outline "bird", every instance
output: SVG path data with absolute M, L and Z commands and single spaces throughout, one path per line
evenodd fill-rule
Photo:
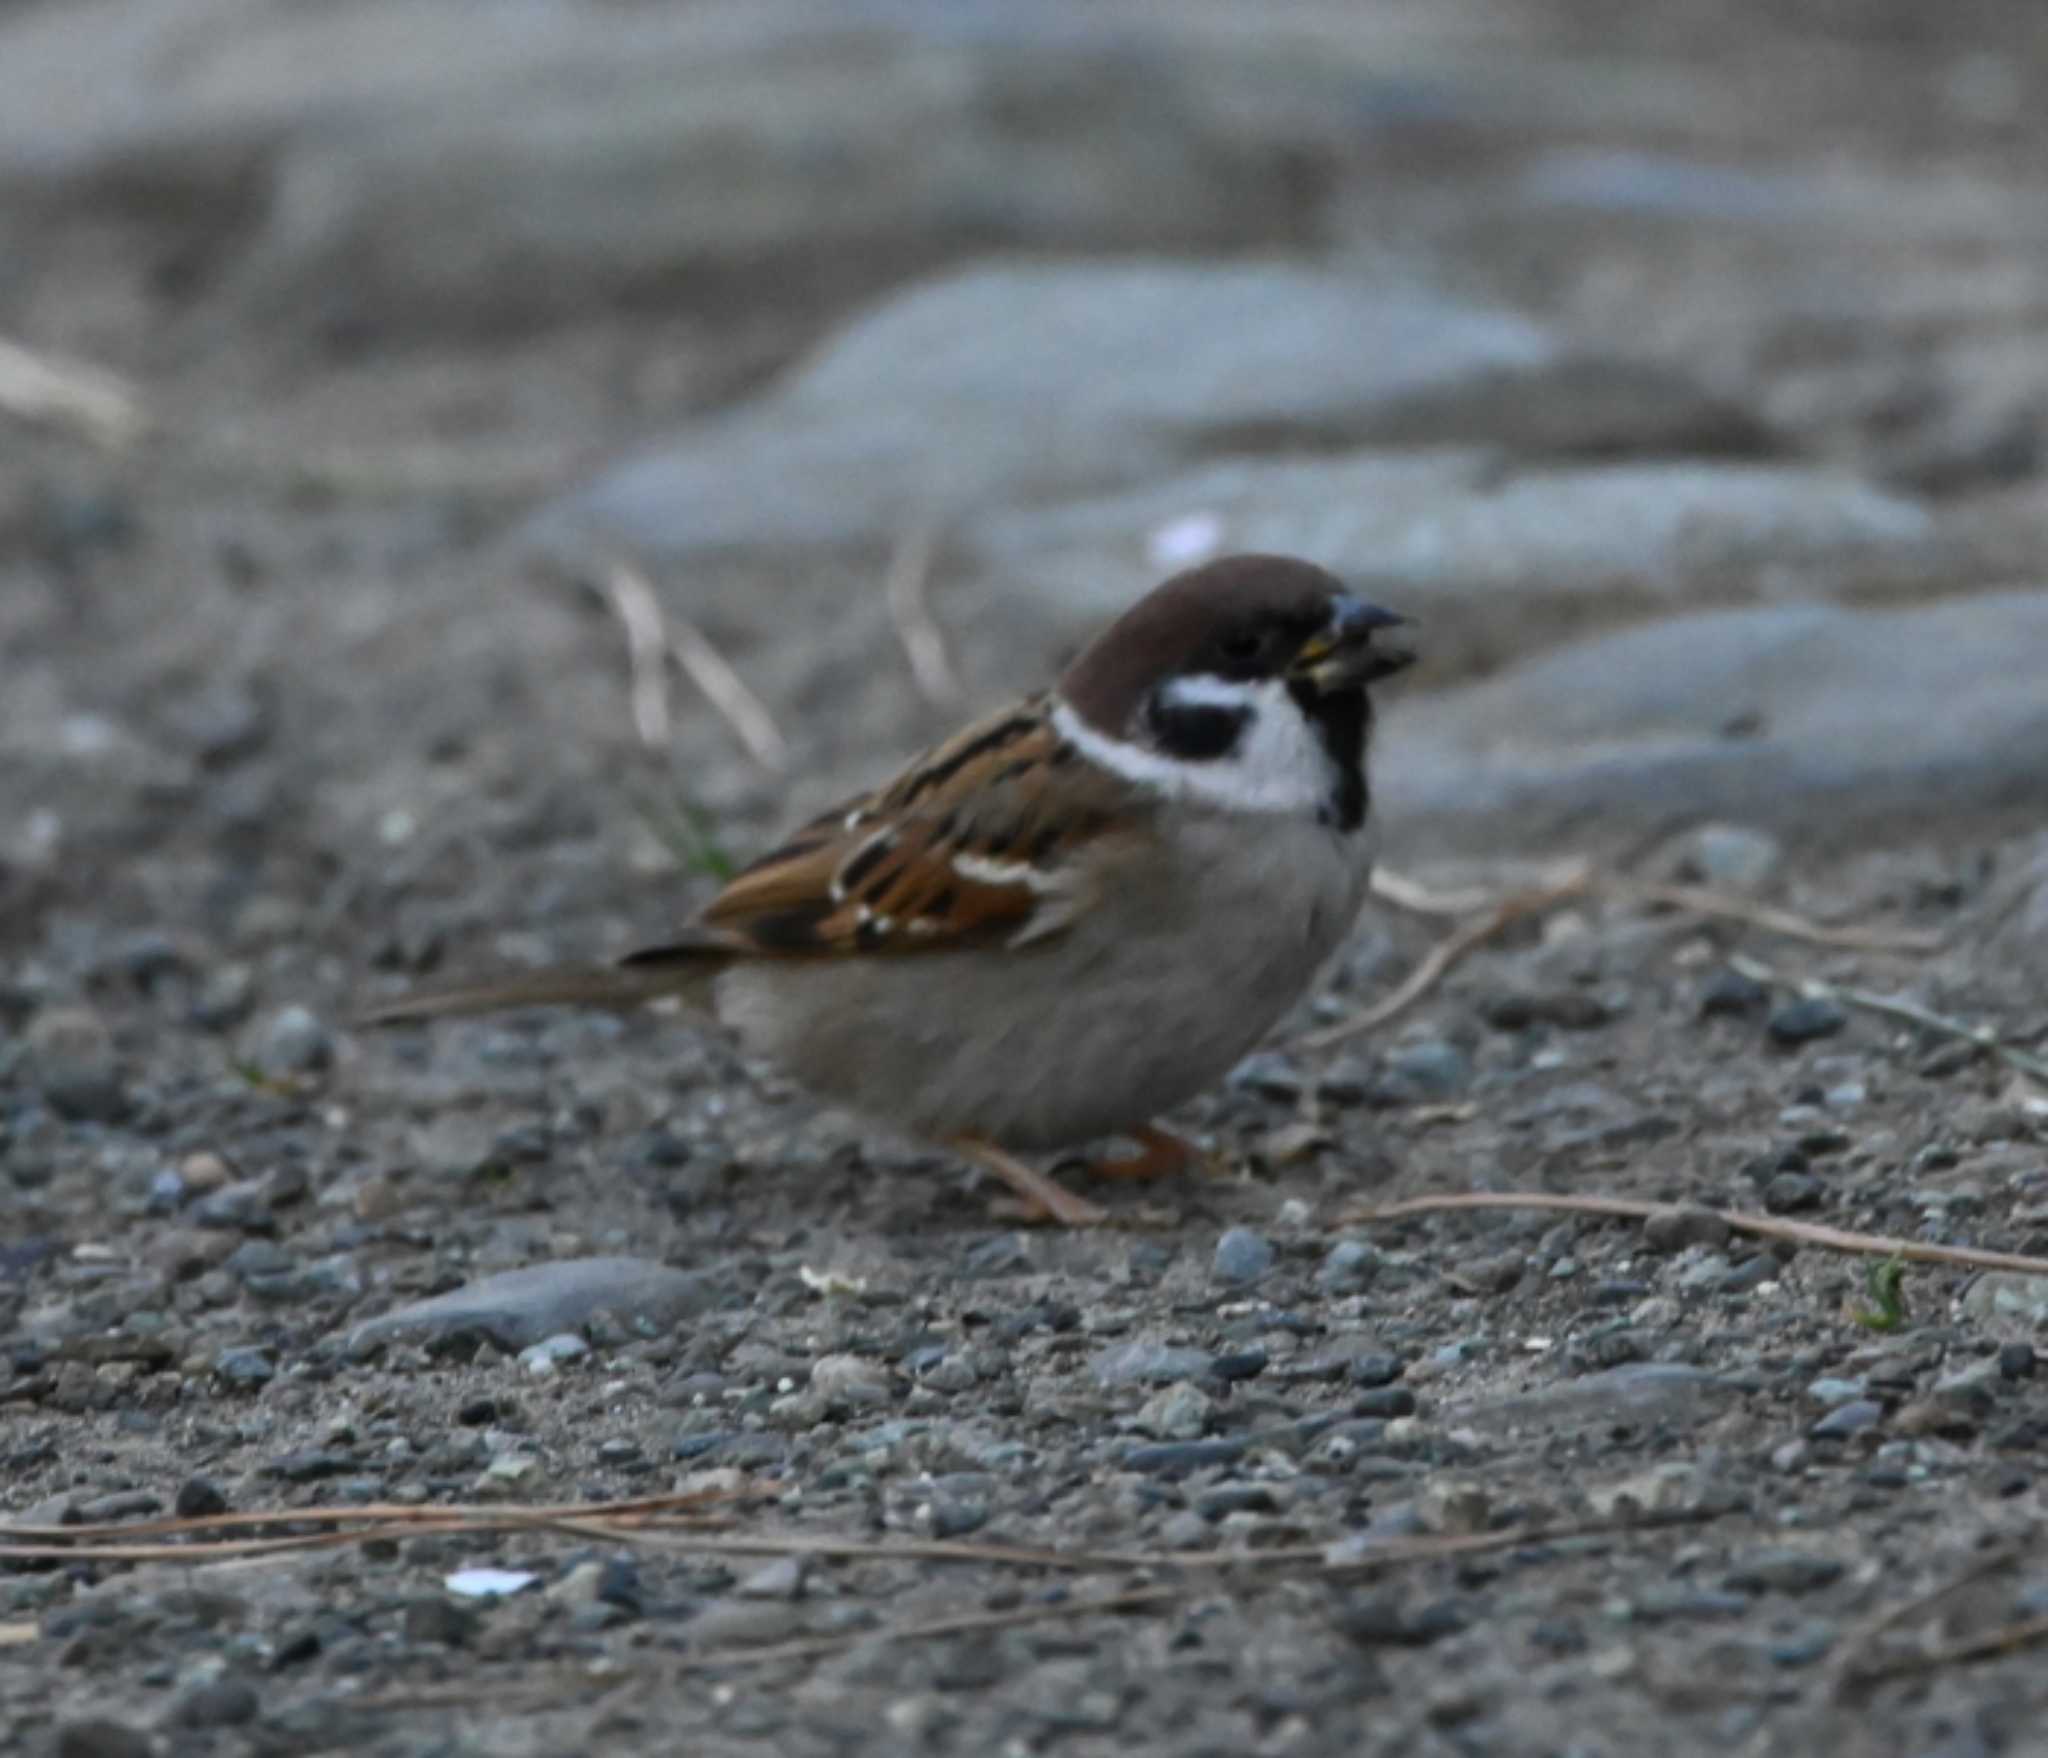
M 1371 882 L 1370 688 L 1416 657 L 1391 631 L 1408 620 L 1363 599 L 1326 569 L 1289 556 L 1238 553 L 1187 569 L 1157 585 L 1086 645 L 1052 686 L 983 717 L 917 757 L 886 783 L 834 806 L 732 877 L 674 938 L 607 965 L 550 968 L 405 996 L 369 1010 L 369 1025 L 543 1004 L 629 1007 L 675 997 L 709 1011 L 747 1053 L 778 1067 L 811 1093 L 902 1134 L 945 1145 L 1010 1187 L 1012 1213 L 1080 1227 L 1109 1215 L 1023 1158 L 1119 1139 L 1141 1151 L 1091 1162 L 1105 1177 L 1156 1177 L 1202 1156 L 1155 1120 L 1221 1079 L 1296 1004 L 1351 934 Z

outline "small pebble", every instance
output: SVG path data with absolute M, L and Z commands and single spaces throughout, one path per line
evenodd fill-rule
M 887 1403 L 892 1395 L 889 1374 L 880 1364 L 852 1354 L 835 1354 L 822 1357 L 813 1364 L 810 1379 L 810 1393 L 828 1408 L 869 1407 Z
M 1174 1477 L 1212 1465 L 1233 1463 L 1247 1451 L 1248 1443 L 1242 1440 L 1218 1438 L 1167 1442 L 1133 1448 L 1123 1459 L 1125 1467 L 1136 1472 Z
M 215 1360 L 214 1369 L 217 1376 L 231 1385 L 252 1389 L 267 1383 L 276 1376 L 276 1366 L 266 1351 L 253 1346 L 233 1346 L 221 1351 Z
M 1844 1574 L 1845 1564 L 1831 1556 L 1784 1547 L 1770 1547 L 1737 1559 L 1727 1574 L 1726 1585 L 1739 1591 L 1803 1593 L 1830 1585 Z
M 933 1537 L 940 1539 L 960 1538 L 978 1530 L 988 1522 L 991 1510 L 987 1496 L 970 1494 L 941 1485 L 935 1485 L 927 1507 L 926 1522 Z
M 1722 967 L 1709 976 L 1699 992 L 1698 1011 L 1702 1017 L 1745 1016 L 1761 1010 L 1769 1001 L 1769 989 L 1765 984 L 1731 967 Z
M 302 1483 L 345 1477 L 357 1469 L 358 1461 L 348 1453 L 328 1449 L 306 1448 L 286 1453 L 268 1462 L 263 1468 L 264 1474 L 287 1482 Z
M 1374 1081 L 1364 1064 L 1354 1058 L 1345 1058 L 1333 1064 L 1318 1077 L 1316 1087 L 1317 1097 L 1327 1104 L 1339 1107 L 1355 1106 L 1364 1102 L 1374 1089 Z
M 439 1595 L 416 1597 L 406 1605 L 403 1617 L 404 1638 L 408 1644 L 434 1644 L 450 1647 L 465 1646 L 478 1628 L 479 1618 L 469 1607 Z
M 71 1121 L 109 1123 L 119 1121 L 129 1110 L 129 1098 L 122 1081 L 111 1033 L 99 1015 L 88 1008 L 52 1007 L 35 1014 L 25 1034 L 24 1047 L 47 1104 L 59 1116 Z
M 1792 1001 L 1782 1006 L 1771 1015 L 1767 1028 L 1770 1036 L 1777 1043 L 1788 1046 L 1799 1045 L 1831 1036 L 1843 1029 L 1847 1022 L 1847 1014 L 1838 1004 L 1821 996 Z
M 1161 1440 L 1188 1440 L 1200 1436 L 1206 1429 L 1215 1409 L 1214 1401 L 1192 1384 L 1180 1383 L 1161 1390 L 1148 1399 L 1136 1414 L 1135 1425 L 1141 1432 Z
M 144 1490 L 127 1490 L 92 1498 L 77 1505 L 81 1523 L 98 1524 L 154 1515 L 161 1510 L 161 1501 L 154 1493 Z
M 55 1758 L 151 1758 L 155 1746 L 146 1731 L 106 1718 L 92 1717 L 65 1723 L 58 1729 L 53 1748 Z
M 1461 1048 L 1445 1040 L 1431 1039 L 1405 1045 L 1387 1054 L 1379 1089 L 1403 1103 L 1443 1102 L 1457 1097 L 1469 1087 L 1474 1076 L 1471 1060 Z
M 488 1599 L 509 1596 L 523 1591 L 539 1578 L 529 1571 L 475 1567 L 455 1571 L 446 1577 L 444 1585 L 448 1591 L 463 1599 Z
M 179 1726 L 195 1729 L 241 1726 L 253 1721 L 259 1712 L 260 1700 L 254 1687 L 245 1680 L 230 1676 L 197 1686 L 187 1693 L 173 1709 L 172 1718 Z
M 186 1480 L 179 1488 L 174 1504 L 176 1515 L 185 1518 L 197 1518 L 219 1514 L 228 1510 L 229 1503 L 225 1493 L 209 1479 L 202 1476 L 194 1476 Z
M 1349 1368 L 1349 1377 L 1354 1384 L 1367 1388 L 1377 1388 L 1389 1385 L 1402 1376 L 1403 1364 L 1396 1356 L 1383 1353 L 1357 1355 L 1352 1359 Z
M 1247 1228 L 1235 1227 L 1228 1230 L 1219 1238 L 1214 1254 L 1213 1271 L 1222 1280 L 1243 1283 L 1255 1282 L 1270 1271 L 1275 1261 L 1275 1250 L 1271 1243 L 1258 1233 Z
M 1330 1247 L 1317 1271 L 1317 1286 L 1328 1293 L 1350 1292 L 1364 1286 L 1372 1277 L 1381 1261 L 1374 1248 L 1362 1241 L 1341 1238 Z
M 1280 1507 L 1270 1485 L 1255 1483 L 1231 1482 L 1216 1485 L 1204 1492 L 1196 1501 L 1196 1511 L 1208 1521 L 1218 1521 L 1233 1513 L 1273 1513 Z
M 200 1227 L 228 1231 L 263 1231 L 272 1226 L 272 1193 L 269 1181 L 261 1178 L 234 1182 L 203 1195 L 190 1209 L 190 1219 Z
M 1816 1622 L 1805 1626 L 1793 1634 L 1776 1639 L 1769 1645 L 1768 1654 L 1773 1664 L 1788 1669 L 1810 1665 L 1826 1656 L 1832 1649 L 1836 1640 L 1836 1633 L 1832 1625 Z
M 1811 1437 L 1817 1439 L 1839 1440 L 1867 1431 L 1882 1422 L 1885 1413 L 1883 1405 L 1874 1400 L 1859 1398 L 1837 1405 L 1815 1422 L 1808 1431 Z
M 297 1004 L 280 1010 L 263 1028 L 254 1058 L 261 1073 L 275 1080 L 313 1073 L 326 1068 L 332 1061 L 334 1046 L 333 1035 L 313 1011 Z
M 253 1010 L 256 992 L 255 973 L 246 963 L 229 963 L 207 972 L 190 1007 L 190 1016 L 194 1024 L 207 1031 L 225 1032 L 243 1023 Z
M 799 1556 L 786 1556 L 769 1562 L 741 1581 L 733 1590 L 736 1596 L 751 1599 L 794 1600 L 802 1597 L 807 1583 L 808 1567 L 806 1560 Z
M 1764 1203 L 1767 1210 L 1774 1213 L 1790 1213 L 1813 1209 L 1821 1205 L 1826 1189 L 1820 1180 L 1808 1172 L 1779 1172 L 1771 1178 L 1764 1190 Z
M 1697 1207 L 1679 1206 L 1657 1210 L 1644 1220 L 1643 1229 L 1645 1241 L 1651 1248 L 1660 1252 L 1674 1253 L 1695 1245 L 1716 1249 L 1727 1243 L 1731 1230 L 1726 1220 L 1717 1213 Z
M 1775 1280 L 1779 1268 L 1776 1259 L 1765 1253 L 1750 1258 L 1726 1271 L 1715 1284 L 1717 1291 L 1729 1294 L 1749 1293 L 1768 1282 Z
M 1104 1388 L 1137 1384 L 1168 1384 L 1180 1380 L 1198 1380 L 1212 1373 L 1216 1359 L 1208 1352 L 1196 1348 L 1136 1340 L 1104 1351 L 1090 1361 L 1090 1374 Z
M 1500 1031 L 1520 1031 L 1537 1024 L 1547 1024 L 1566 1030 L 1581 1031 L 1595 1029 L 1609 1022 L 1615 1015 L 1614 1007 L 1597 995 L 1577 988 L 1544 993 L 1509 992 L 1493 996 L 1481 1003 L 1480 1012 L 1487 1024 Z
M 517 1359 L 529 1375 L 538 1378 L 551 1377 L 565 1365 L 590 1354 L 590 1346 L 581 1336 L 566 1331 L 552 1335 L 521 1350 Z
M 1766 884 L 1783 862 L 1783 845 L 1775 835 L 1754 826 L 1712 821 L 1685 832 L 1672 850 L 1677 877 L 1720 888 L 1753 893 Z
M 1247 1058 L 1234 1069 L 1228 1078 L 1229 1087 L 1278 1102 L 1289 1103 L 1299 1098 L 1304 1084 L 1300 1070 L 1290 1058 L 1278 1052 L 1259 1052 Z

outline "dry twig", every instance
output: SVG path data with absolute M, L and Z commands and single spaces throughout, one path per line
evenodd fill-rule
M 613 568 L 603 584 L 604 596 L 623 628 L 630 670 L 630 703 L 635 730 L 643 746 L 655 751 L 667 751 L 672 725 L 669 703 L 667 668 L 668 642 L 659 605 L 650 583 L 638 570 L 622 565 Z
M 1949 1246 L 1863 1233 L 1743 1211 L 1706 1209 L 1736 1232 L 1857 1255 L 1898 1258 L 1937 1265 L 2048 1276 L 2048 1259 L 1969 1247 Z M 1349 1211 L 1336 1219 L 1336 1226 L 1371 1224 L 1447 1212 L 1541 1210 L 1640 1220 L 1681 1206 L 1633 1199 L 1545 1192 L 1482 1192 L 1433 1195 Z
M 784 773 L 790 760 L 788 744 L 768 709 L 719 649 L 693 622 L 671 611 L 664 617 L 658 598 L 644 572 L 627 562 L 618 562 L 605 573 L 602 595 L 624 626 L 633 667 L 635 725 L 644 743 L 651 745 L 666 737 L 668 721 L 665 685 L 648 681 L 662 671 L 656 656 L 670 654 L 756 762 L 773 773 Z
M 1882 929 L 1819 923 L 1790 911 L 1696 885 L 1638 882 L 1614 877 L 1604 885 L 1616 895 L 1645 902 L 1663 904 L 1695 914 L 1753 926 L 1781 937 L 1837 949 L 1885 952 L 1926 953 L 1940 950 L 1946 941 L 1943 935 L 1927 931 Z
M 1467 955 L 1525 917 L 1542 913 L 1591 889 L 1596 875 L 1590 864 L 1582 864 L 1560 879 L 1503 897 L 1488 913 L 1460 926 L 1430 951 L 1403 982 L 1386 998 L 1332 1025 L 1305 1036 L 1300 1042 L 1302 1049 L 1321 1050 L 1391 1021 L 1419 1000 Z
M 147 434 L 150 424 L 138 395 L 126 382 L 103 369 L 79 362 L 58 360 L 0 338 L 0 411 L 32 423 L 65 427 L 112 451 L 124 448 Z
M 1838 1700 L 1893 1675 L 1896 1659 L 1887 1656 L 1881 1664 L 1873 1663 L 1874 1650 L 1882 1636 L 1927 1613 L 1992 1575 L 2020 1561 L 2031 1547 L 2031 1538 L 1997 1545 L 1950 1580 L 1888 1608 L 1851 1633 L 1827 1679 L 1826 1694 Z
M 1485 910 L 1457 928 L 1432 949 L 1393 993 L 1339 1022 L 1303 1037 L 1298 1048 L 1321 1050 L 1393 1020 L 1436 986 L 1465 956 L 1520 920 L 1589 894 L 1664 905 L 1707 917 L 1745 924 L 1786 938 L 1842 949 L 1920 953 L 1939 950 L 1942 936 L 1913 930 L 1889 930 L 1818 923 L 1795 913 L 1700 886 L 1639 882 L 1600 872 L 1589 859 L 1562 868 L 1556 877 L 1495 897 L 1475 889 L 1438 893 L 1400 874 L 1376 867 L 1372 877 L 1373 895 L 1409 913 L 1438 916 Z M 2030 1071 L 2048 1070 L 2048 1066 L 2007 1048 L 1999 1052 Z M 1969 1029 L 1921 1015 L 1921 1023 L 1941 1023 L 1972 1037 Z
M 1621 1522 L 1577 1524 L 1395 1539 L 1347 1554 L 1326 1547 L 1289 1547 L 1257 1552 L 1180 1552 L 1099 1557 L 1119 1567 L 1175 1568 L 1190 1577 L 1174 1583 L 1136 1585 L 1096 1597 L 1077 1596 L 994 1612 L 980 1611 L 790 1641 L 756 1649 L 725 1648 L 692 1655 L 661 1668 L 666 1676 L 832 1656 L 863 1643 L 931 1640 L 1050 1621 L 1166 1606 L 1218 1588 L 1218 1573 L 1275 1571 L 1306 1566 L 1318 1575 L 1337 1578 L 1397 1567 L 1605 1534 L 1618 1536 L 1670 1526 L 1697 1524 L 1720 1516 L 1704 1508 Z M 608 1695 L 624 1690 L 644 1691 L 651 1681 L 646 1671 L 620 1679 L 535 1680 L 524 1683 L 512 1701 L 521 1707 L 562 1704 L 579 1686 L 600 1685 Z M 379 1711 L 461 1706 L 474 1700 L 467 1688 L 385 1695 L 354 1706 Z M 899 1545 L 858 1548 L 886 1550 L 897 1557 L 916 1553 Z M 1009 1547 L 988 1547 L 988 1555 L 1001 1560 Z M 950 1548 L 969 1553 L 979 1547 L 961 1545 Z
M 2014 1047 L 1989 1025 L 1975 1025 L 1928 1009 L 1907 999 L 1815 979 L 1793 979 L 1754 959 L 1739 956 L 1730 960 L 1732 967 L 1756 981 L 1790 988 L 1805 998 L 1829 1000 L 1898 1021 L 1937 1035 L 1969 1042 L 2033 1079 L 2048 1082 L 2048 1059 Z
M 2014 1653 L 2048 1643 L 2048 1615 L 2041 1615 L 2005 1625 L 1977 1636 L 1942 1645 L 1919 1654 L 1896 1657 L 1886 1663 L 1891 1675 L 1919 1673 Z
M 1458 916 L 1485 909 L 1497 901 L 1497 893 L 1485 887 L 1470 885 L 1461 888 L 1439 890 L 1407 875 L 1376 864 L 1370 878 L 1371 893 L 1377 900 L 1403 912 L 1430 917 Z
M 885 591 L 889 613 L 919 692 L 935 707 L 951 707 L 959 702 L 963 693 L 942 630 L 930 612 L 926 596 L 937 543 L 937 528 L 924 522 L 906 531 L 896 544 L 887 569 Z
M 790 747 L 766 706 L 704 633 L 684 617 L 671 616 L 671 648 L 681 668 L 731 728 L 751 757 L 762 767 L 778 775 L 787 771 Z
M 1191 1573 L 1307 1566 L 1325 1574 L 1367 1571 L 1404 1563 L 1669 1524 L 1669 1518 L 1395 1539 L 1342 1555 L 1322 1546 L 1285 1547 L 1252 1553 L 1220 1551 L 1064 1551 L 1031 1546 L 935 1539 L 858 1540 L 840 1537 L 735 1533 L 715 1509 L 760 1496 L 746 1490 L 683 1493 L 588 1504 L 414 1506 L 401 1504 L 259 1511 L 70 1526 L 0 1528 L 0 1560 L 60 1558 L 198 1564 L 426 1535 L 540 1532 L 719 1556 L 793 1556 L 819 1561 L 922 1561 L 1033 1569 L 1058 1573 L 1169 1570 Z M 207 1540 L 193 1535 L 222 1529 L 251 1535 Z M 277 1527 L 318 1528 L 260 1537 Z

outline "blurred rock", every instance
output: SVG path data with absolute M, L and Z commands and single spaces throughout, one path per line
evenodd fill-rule
M 766 292 L 785 310 L 866 291 L 972 248 L 1169 248 L 1303 245 L 1317 234 L 1332 153 L 1400 93 L 1358 59 L 1291 58 L 1293 105 L 1273 102 L 1261 67 L 1162 30 L 1134 32 L 1074 11 L 924 5 L 823 10 L 787 0 L 670 8 L 518 6 L 494 10 L 484 31 L 466 0 L 368 0 L 345 6 L 276 6 L 250 0 L 168 0 L 152 8 L 6 8 L 0 34 L 0 189 L 26 189 L 30 214 L 52 224 L 70 212 L 144 210 L 238 311 L 305 325 L 407 332 L 527 323 L 622 298 L 734 305 Z
M 2017 1326 L 2048 1326 L 2048 1280 L 1999 1270 L 1979 1275 L 1964 1294 L 1961 1304 L 1964 1315 L 1978 1325 L 2001 1331 Z
M 2048 700 L 2037 684 L 2048 657 L 2048 592 L 1989 592 L 1917 609 L 1864 611 L 1807 603 L 1705 613 L 1587 640 L 1531 660 L 1479 685 L 1393 704 L 1380 735 L 1375 794 L 1393 835 L 1409 846 L 1521 847 L 1583 835 L 1585 826 L 1657 825 L 1677 810 L 1761 824 L 1811 839 L 1843 839 L 1912 817 L 2038 813 L 2048 801 L 2048 775 L 2034 755 L 2048 746 Z
M 1123 493 L 996 511 L 968 529 L 966 540 L 983 566 L 1080 618 L 1112 615 L 1173 566 L 1238 549 L 1302 554 L 1356 581 L 1423 625 L 1433 682 L 1512 661 L 1563 637 L 1665 611 L 1793 593 L 1851 597 L 1946 585 L 1953 552 L 1925 507 L 1838 474 L 1797 466 L 1698 461 L 1614 463 L 1507 473 L 1502 460 L 1473 450 L 1242 459 L 1210 464 Z M 1569 370 L 1553 359 L 1539 391 L 1520 375 L 1504 401 L 1541 400 L 1553 422 L 1566 422 Z M 1487 425 L 1436 435 L 1517 443 L 1512 425 L 1490 415 Z M 1674 384 L 1670 396 L 1706 421 L 1700 392 Z
M 1259 1280 L 1272 1268 L 1277 1256 L 1272 1244 L 1256 1231 L 1242 1227 L 1231 1227 L 1220 1236 L 1213 1254 L 1212 1266 L 1215 1277 L 1226 1282 L 1247 1283 Z
M 87 1007 L 61 1007 L 42 1010 L 32 1020 L 24 1037 L 28 1060 L 50 1108 L 69 1120 L 109 1123 L 123 1116 L 130 1105 L 111 1033 L 99 1015 Z
M 407 1305 L 356 1326 L 348 1342 L 353 1353 L 398 1340 L 419 1341 L 431 1346 L 483 1339 L 512 1354 L 561 1333 L 576 1331 L 600 1313 L 610 1313 L 632 1330 L 648 1335 L 666 1333 L 685 1317 L 704 1310 L 714 1301 L 710 1277 L 642 1260 L 622 1258 L 586 1258 L 538 1264 L 496 1275 L 449 1293 Z
M 1277 262 L 1193 264 L 1132 258 L 1073 264 L 988 263 L 912 287 L 841 330 L 813 359 L 747 406 L 688 428 L 544 510 L 527 534 L 541 552 L 585 555 L 591 542 L 625 543 L 667 564 L 729 554 L 888 544 L 912 521 L 1123 487 L 1215 451 L 1528 440 L 1549 447 L 1616 446 L 1644 436 L 1617 429 L 1610 403 L 1597 398 L 1577 420 L 1568 387 L 1587 361 L 1542 327 L 1512 312 Z M 1389 513 L 1423 481 L 1474 482 L 1475 463 L 1371 459 L 1358 469 Z M 1705 394 L 1662 374 L 1655 417 L 1661 434 L 1685 408 L 1707 422 Z M 1067 578 L 1084 579 L 1089 617 L 1134 595 L 1122 578 L 1098 585 L 1077 560 Z M 1310 463 L 1311 481 L 1290 498 L 1327 519 L 1340 487 Z M 1157 507 L 1203 508 L 1200 495 L 1142 503 L 1128 518 L 1139 544 Z M 1922 519 L 1903 504 L 1869 515 L 1902 532 Z M 1034 554 L 1028 526 L 990 547 Z M 1236 478 L 1240 500 L 1263 497 L 1257 474 Z M 1159 571 L 1139 547 L 1130 560 L 1148 579 Z M 1772 514 L 1781 540 L 1798 514 Z M 1543 410 L 1542 432 L 1529 431 L 1530 410 Z M 1059 583 L 1033 573 L 1034 590 Z
M 315 1073 L 326 1068 L 333 1059 L 333 1035 L 323 1021 L 308 1008 L 295 1004 L 282 1009 L 265 1024 L 256 1042 L 254 1058 L 257 1068 L 270 1079 L 285 1079 Z
M 2000 878 L 1987 912 L 1994 926 L 1989 939 L 1989 950 L 2003 967 L 2026 973 L 2037 980 L 2048 980 L 2048 836 L 2041 836 Z
M 1775 875 L 1783 862 L 1783 843 L 1769 832 L 1739 824 L 1707 823 L 1688 830 L 1662 851 L 1658 863 L 1680 882 L 1700 882 L 1709 886 L 1751 892 L 1759 890 Z
M 1508 1396 L 1476 1399 L 1454 1407 L 1447 1417 L 1485 1436 L 1563 1429 L 1587 1429 L 1598 1423 L 1621 1422 L 1703 1426 L 1723 1411 L 1738 1388 L 1720 1376 L 1697 1367 L 1670 1363 L 1632 1363 Z

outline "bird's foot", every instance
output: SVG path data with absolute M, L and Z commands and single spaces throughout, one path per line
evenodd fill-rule
M 1218 1162 L 1198 1145 L 1157 1126 L 1147 1125 L 1127 1131 L 1129 1138 L 1140 1145 L 1141 1152 L 1135 1156 L 1103 1157 L 1089 1163 L 1091 1172 L 1102 1178 L 1119 1181 L 1151 1180 L 1194 1168 L 1212 1177 L 1223 1175 Z
M 1031 1224 L 1054 1222 L 1071 1227 L 1098 1226 L 1109 1219 L 1109 1211 L 1070 1192 L 1050 1178 L 978 1136 L 960 1136 L 948 1145 L 1007 1184 L 1015 1196 L 995 1199 L 989 1207 L 996 1217 Z

